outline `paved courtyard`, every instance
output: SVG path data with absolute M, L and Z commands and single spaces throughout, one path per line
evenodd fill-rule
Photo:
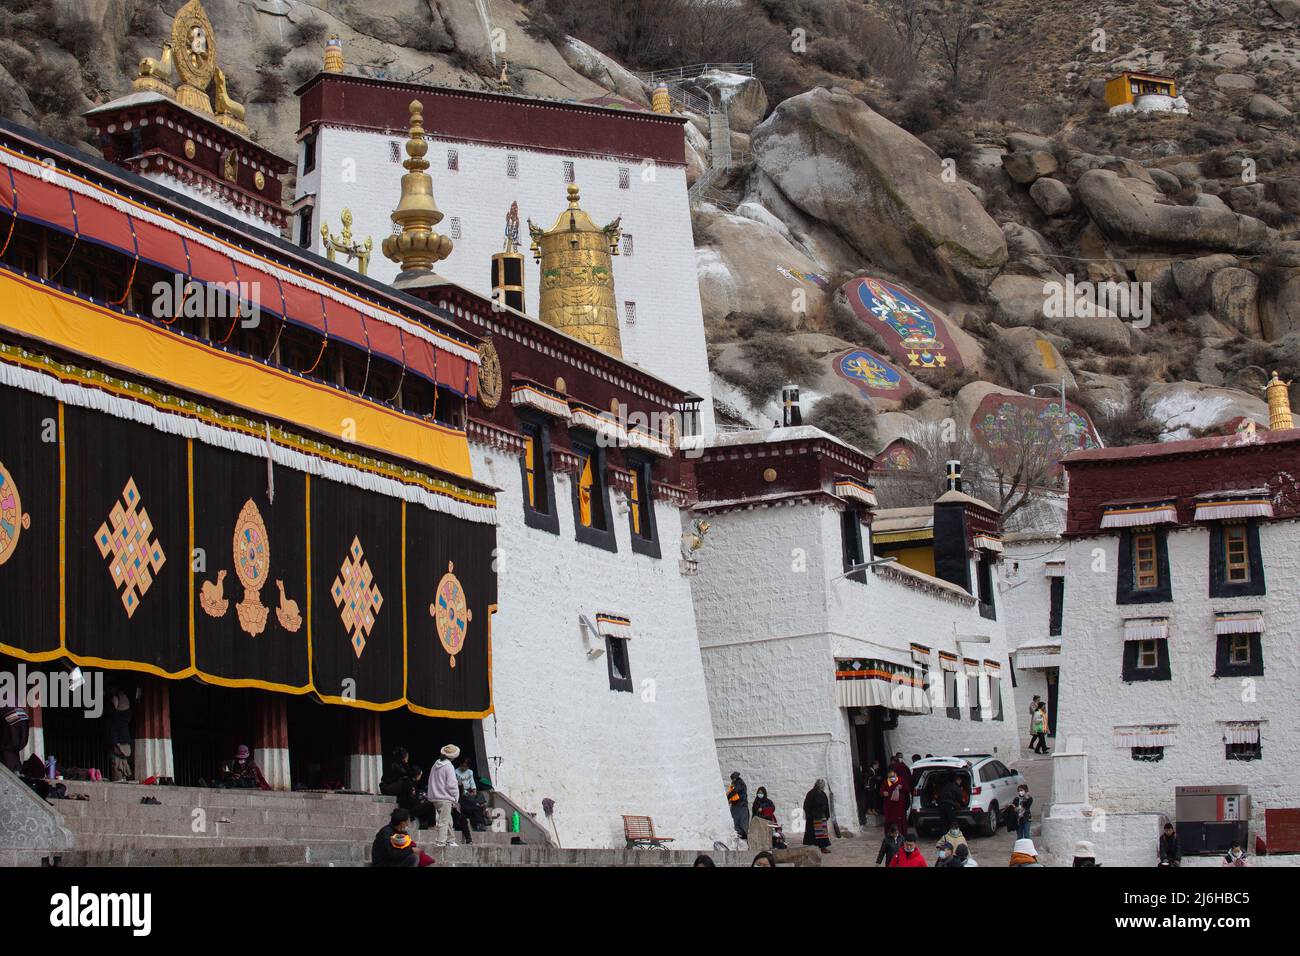
M 1032 831 L 1037 845 L 1042 821 L 1050 803 L 1052 776 L 1052 761 L 1050 756 L 1034 756 L 1026 750 L 1019 759 L 1008 763 L 1024 777 L 1034 798 Z M 881 827 L 870 828 L 864 833 L 848 838 L 833 841 L 832 852 L 822 858 L 822 866 L 874 866 L 883 834 Z M 983 837 L 967 833 L 971 854 L 981 866 L 1007 866 L 1015 837 L 1014 833 L 1001 829 L 992 837 Z M 920 847 L 927 863 L 932 865 L 935 859 L 934 846 L 938 839 L 936 835 L 920 841 Z M 1053 865 L 1057 862 L 1041 854 L 1040 858 L 1046 865 Z M 800 844 L 802 836 L 797 835 L 792 845 Z

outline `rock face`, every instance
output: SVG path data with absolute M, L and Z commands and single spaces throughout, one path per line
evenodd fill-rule
M 1057 170 L 1058 164 L 1052 153 L 1042 149 L 1006 154 L 1002 159 L 1004 168 L 1013 181 L 1022 184 L 1028 184 L 1043 176 L 1049 175 Z
M 1002 231 L 960 181 L 945 182 L 939 157 L 928 147 L 848 94 L 816 89 L 784 101 L 751 135 L 757 165 L 793 205 L 833 227 L 862 258 L 875 262 L 941 296 L 956 297 L 979 292 L 989 284 L 1008 257 Z
M 761 82 L 755 77 L 717 71 L 709 71 L 692 81 L 691 86 L 716 106 L 727 109 L 730 128 L 734 131 L 749 133 L 760 123 L 767 114 L 769 102 Z
M 1194 431 L 1212 429 L 1238 417 L 1248 417 L 1260 424 L 1268 425 L 1268 409 L 1263 399 L 1234 389 L 1217 387 L 1198 382 L 1155 383 L 1142 392 L 1141 401 L 1149 416 L 1163 425 L 1163 440 L 1179 440 L 1191 437 Z
M 994 343 L 994 351 L 1009 360 L 1013 374 L 1013 384 L 1019 389 L 1026 392 L 1033 384 L 1044 383 L 1059 384 L 1064 376 L 1067 390 L 1075 387 L 1076 383 L 1059 351 L 1049 338 L 1036 329 L 1027 327 L 1002 329 L 993 326 L 990 330 Z
M 1274 99 L 1262 93 L 1256 93 L 1250 99 L 1247 104 L 1246 110 L 1248 114 L 1257 119 L 1272 120 L 1288 119 L 1292 114 Z
M 1052 178 L 1044 177 L 1034 182 L 1029 191 L 1031 196 L 1042 212 L 1048 216 L 1060 216 L 1069 210 L 1073 204 L 1073 199 L 1067 186 L 1058 180 Z
M 1228 249 L 1237 252 L 1250 252 L 1260 250 L 1268 241 L 1268 228 L 1262 221 L 1235 213 L 1220 204 L 1220 208 L 1166 205 L 1156 202 L 1162 195 L 1156 187 L 1136 179 L 1122 177 L 1110 170 L 1097 169 L 1084 172 L 1077 184 L 1080 199 L 1093 220 L 1107 235 L 1140 244 L 1172 245 Z

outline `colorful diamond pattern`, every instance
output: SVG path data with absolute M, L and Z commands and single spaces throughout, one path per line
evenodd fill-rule
M 364 552 L 358 537 L 354 537 L 349 554 L 344 560 L 331 588 L 331 593 L 340 613 L 345 630 L 351 634 L 351 643 L 355 654 L 359 659 L 365 647 L 366 640 L 374 626 L 383 601 L 380 591 L 373 581 L 373 576 L 369 564 L 364 559 Z
M 161 545 L 151 538 L 154 530 L 146 510 L 140 506 L 140 494 L 132 476 L 125 486 L 120 501 L 115 502 L 107 522 L 103 523 L 95 533 L 95 541 L 103 558 L 107 559 L 115 587 L 121 590 L 121 599 L 129 618 L 133 616 L 156 576 L 166 561 Z

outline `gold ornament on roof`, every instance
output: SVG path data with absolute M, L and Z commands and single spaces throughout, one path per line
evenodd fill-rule
M 343 48 L 341 39 L 337 33 L 329 38 L 326 43 L 324 59 L 324 72 L 339 73 L 344 72 Z
M 200 113 L 214 116 L 223 125 L 242 136 L 248 136 L 250 132 L 245 122 L 246 109 L 229 96 L 225 75 L 218 65 L 215 33 L 200 0 L 190 0 L 174 16 L 170 41 L 163 44 L 161 57 L 157 59 L 146 57 L 140 61 L 138 74 L 132 84 L 134 90 L 156 92 L 174 99 L 179 105 Z M 209 87 L 213 87 L 213 99 L 209 97 Z
M 400 264 L 403 272 L 431 272 L 434 263 L 448 257 L 454 245 L 450 239 L 435 232 L 434 227 L 444 217 L 433 199 L 432 178 L 427 172 L 430 164 L 425 158 L 428 148 L 424 133 L 421 101 L 415 100 L 410 105 L 411 123 L 409 137 L 405 147 L 408 157 L 403 164 L 407 172 L 402 178 L 401 199 L 390 217 L 400 231 L 383 239 L 382 250 L 387 258 Z
M 534 259 L 541 263 L 541 283 L 539 317 L 543 322 L 621 358 L 621 340 L 612 269 L 612 257 L 617 255 L 621 236 L 621 216 L 605 226 L 598 226 L 580 206 L 580 190 L 575 183 L 567 187 L 568 205 L 548 231 L 528 221 Z
M 652 108 L 653 112 L 661 114 L 672 114 L 672 108 L 670 96 L 666 83 L 661 82 L 654 90 L 652 98 Z
M 1265 388 L 1270 419 L 1270 429 L 1274 431 L 1294 428 L 1289 399 L 1289 387 L 1292 382 L 1282 382 L 1276 370 Z
M 514 92 L 508 78 L 508 60 L 503 60 L 502 68 L 497 83 L 497 92 L 508 93 Z
M 329 261 L 335 261 L 336 253 L 346 254 L 348 264 L 354 259 L 358 259 L 358 270 L 361 275 L 367 275 L 368 266 L 373 246 L 373 237 L 367 236 L 363 242 L 354 240 L 352 230 L 353 216 L 349 208 L 344 207 L 341 214 L 342 230 L 338 236 L 332 235 L 327 223 L 322 223 L 321 230 L 322 241 Z

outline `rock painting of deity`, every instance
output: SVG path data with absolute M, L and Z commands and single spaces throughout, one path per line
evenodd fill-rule
M 877 466 L 884 470 L 903 471 L 911 470 L 915 463 L 915 451 L 905 439 L 897 439 L 876 456 Z
M 989 394 L 979 405 L 971 420 L 971 433 L 983 445 L 994 462 L 1005 459 L 1012 464 L 1025 448 L 1041 448 L 1053 463 L 1053 475 L 1061 474 L 1060 458 L 1074 451 L 1100 447 L 1096 430 L 1087 413 L 1072 403 L 1062 403 L 1060 399 L 1042 399 L 1030 397 Z
M 854 348 L 838 354 L 832 358 L 832 368 L 837 375 L 851 382 L 869 396 L 899 400 L 905 398 L 913 389 L 912 385 L 902 374 L 880 355 L 863 348 Z
M 962 368 L 962 363 L 942 318 L 912 293 L 890 282 L 872 277 L 862 277 L 846 283 L 842 288 L 855 314 L 883 338 L 891 354 L 909 368 L 921 369 Z

